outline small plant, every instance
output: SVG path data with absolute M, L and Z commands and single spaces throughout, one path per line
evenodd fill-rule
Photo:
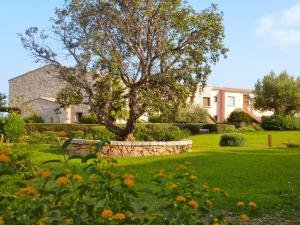
M 219 145 L 222 146 L 242 146 L 246 145 L 247 140 L 245 136 L 241 134 L 235 133 L 230 133 L 226 134 L 223 134 L 221 137 L 221 139 Z
M 24 131 L 25 123 L 21 116 L 15 113 L 12 113 L 6 118 L 4 128 L 4 133 L 5 139 L 10 141 L 11 142 L 18 142 L 21 137 Z
M 243 123 L 241 122 L 248 124 L 252 122 L 256 122 L 248 113 L 241 111 L 233 111 L 227 119 L 228 122 L 231 123 Z
M 248 126 L 246 127 L 242 127 L 237 129 L 238 132 L 253 132 L 257 131 L 253 128 Z
M 44 119 L 39 115 L 35 113 L 32 114 L 32 115 L 25 117 L 24 118 L 25 123 L 44 123 Z
M 30 144 L 57 144 L 59 140 L 58 134 L 55 132 L 49 131 L 48 131 L 41 133 L 37 132 L 31 133 L 29 137 L 28 138 L 27 142 Z

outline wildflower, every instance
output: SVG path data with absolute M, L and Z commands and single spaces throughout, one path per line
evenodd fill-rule
M 186 198 L 182 196 L 177 196 L 176 200 L 180 202 L 185 202 L 186 200 Z
M 216 222 L 211 225 L 220 225 L 220 223 Z
M 131 188 L 134 184 L 134 180 L 129 178 L 127 178 L 124 180 L 124 184 L 129 188 Z
M 4 220 L 2 216 L 0 216 L 0 225 L 4 224 Z
M 38 193 L 34 188 L 30 187 L 24 187 L 26 188 L 21 188 L 17 193 L 16 191 L 16 195 L 28 195 L 33 197 L 34 196 L 38 194 Z
M 5 162 L 9 160 L 9 157 L 5 154 L 2 153 L 0 156 L 0 162 Z
M 248 203 L 248 206 L 252 208 L 256 208 L 257 206 L 255 202 L 251 201 Z
M 122 178 L 126 179 L 130 179 L 134 180 L 135 178 L 135 176 L 131 174 L 126 174 L 122 176 L 124 177 Z
M 225 193 L 224 194 L 224 198 L 227 199 L 229 198 L 229 194 Z
M 92 181 L 96 180 L 96 176 L 97 175 L 93 174 L 89 176 L 89 180 Z
M 70 181 L 67 177 L 63 176 L 62 176 L 57 179 L 57 183 L 59 183 L 61 185 L 66 185 L 70 183 Z
M 101 217 L 104 218 L 109 218 L 113 216 L 113 212 L 109 209 L 105 209 L 101 214 Z
M 2 150 L 1 149 L 0 154 L 8 155 L 10 152 L 7 150 Z
M 117 213 L 112 217 L 116 220 L 122 220 L 126 218 L 126 216 L 122 213 Z
M 49 217 L 45 216 L 47 217 L 44 217 L 40 219 L 39 218 L 38 225 L 45 225 L 45 224 L 49 219 Z
M 188 202 L 190 203 L 189 204 L 192 208 L 197 209 L 199 208 L 199 205 L 197 201 L 193 200 L 192 200 Z
M 216 187 L 215 188 L 214 187 L 212 191 L 215 193 L 219 193 L 220 192 L 220 188 Z
M 186 170 L 187 169 L 187 165 L 185 164 L 181 164 L 177 167 L 181 170 Z
M 47 178 L 51 177 L 52 174 L 51 171 L 40 171 L 40 173 L 39 171 L 37 175 L 41 177 Z
M 238 202 L 237 203 L 238 208 L 239 207 L 243 207 L 244 206 L 244 202 L 240 201 Z
M 167 186 L 168 189 L 171 190 L 178 188 L 177 187 L 177 185 L 173 183 L 169 183 Z
M 249 217 L 245 214 L 244 214 L 240 216 L 240 219 L 243 221 L 248 221 L 249 219 Z
M 64 223 L 65 225 L 69 225 L 73 224 L 73 219 L 69 218 L 71 219 L 64 219 Z
M 208 189 L 208 184 L 206 183 L 205 182 L 202 186 L 202 190 L 205 191 L 209 190 Z
M 76 173 L 73 177 L 74 180 L 80 183 L 83 183 L 83 179 L 82 176 L 81 176 L 77 174 Z
M 224 220 L 225 223 L 228 223 L 230 221 L 230 217 L 226 215 L 223 220 Z
M 205 202 L 207 206 L 212 206 L 213 202 L 210 200 L 206 200 Z
M 193 175 L 191 175 L 190 178 L 192 180 L 197 180 L 199 178 L 197 176 Z
M 113 163 L 111 164 L 112 168 L 116 168 L 117 166 L 117 164 L 115 163 Z
M 158 177 L 162 177 L 166 176 L 166 172 L 164 170 L 160 170 L 157 175 Z
M 116 174 L 114 173 L 110 173 L 110 176 L 113 178 L 117 177 L 116 176 Z

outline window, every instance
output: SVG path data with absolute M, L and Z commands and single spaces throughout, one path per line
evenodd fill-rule
M 227 105 L 229 107 L 234 107 L 235 105 L 235 97 L 231 96 L 228 96 L 227 99 L 228 100 Z
M 81 113 L 76 113 L 76 120 L 78 123 L 83 115 L 83 113 L 79 112 Z
M 218 99 L 217 96 L 214 96 L 214 102 L 217 102 Z
M 203 97 L 203 106 L 206 107 L 210 107 L 210 98 L 208 97 Z

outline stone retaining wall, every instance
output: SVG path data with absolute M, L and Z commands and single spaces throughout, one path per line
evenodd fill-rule
M 140 156 L 163 155 L 169 155 L 183 153 L 189 151 L 191 151 L 192 147 L 192 140 L 180 140 L 182 141 L 158 142 L 142 142 L 136 141 L 132 142 L 124 141 L 111 141 L 111 143 L 103 148 L 100 154 L 108 156 Z M 81 139 L 73 139 L 67 150 L 70 155 L 86 155 L 91 149 L 96 142 L 96 141 Z

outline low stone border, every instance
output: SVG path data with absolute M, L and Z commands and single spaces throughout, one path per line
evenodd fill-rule
M 108 156 L 140 156 L 163 155 L 167 155 L 178 154 L 193 150 L 192 149 L 192 140 L 182 140 L 180 141 L 158 142 L 146 142 L 136 141 L 132 142 L 126 141 L 111 141 L 111 143 L 103 148 L 100 154 Z M 70 155 L 86 155 L 97 141 L 82 139 L 73 139 L 67 150 Z

